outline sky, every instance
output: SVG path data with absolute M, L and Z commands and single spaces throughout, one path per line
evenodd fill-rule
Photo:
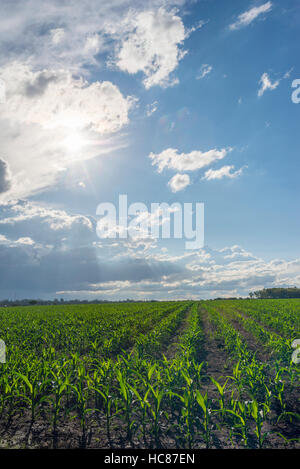
M 241 296 L 265 287 L 300 286 L 299 148 L 300 138 L 300 66 L 299 62 L 300 10 L 298 0 L 273 1 L 217 0 L 47 0 L 42 9 L 40 0 L 1 0 L 0 24 L 0 298 L 29 298 L 170 300 Z M 98 204 L 113 204 L 118 211 L 119 195 L 127 195 L 128 204 L 143 203 L 150 211 L 127 218 L 140 223 L 142 216 L 162 230 L 164 218 L 150 213 L 151 203 L 168 203 L 173 217 L 172 204 L 192 204 L 194 216 L 196 203 L 204 204 L 204 245 L 187 250 L 186 239 L 154 237 L 142 231 L 120 237 L 120 224 L 99 215 Z M 111 232 L 118 233 L 115 237 L 99 237 L 101 222 Z

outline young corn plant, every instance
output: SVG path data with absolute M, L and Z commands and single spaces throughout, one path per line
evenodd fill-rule
M 217 381 L 212 377 L 211 376 L 211 380 L 216 387 L 219 393 L 220 397 L 219 401 L 220 409 L 222 417 L 222 420 L 223 422 L 226 414 L 225 403 L 225 389 L 229 379 L 228 377 L 223 386 L 222 387 L 218 381 Z
M 137 386 L 133 386 L 129 385 L 130 388 L 137 398 L 140 404 L 141 410 L 141 421 L 142 435 L 144 443 L 147 444 L 146 434 L 147 414 L 147 409 L 148 409 L 150 405 L 148 400 L 148 396 L 150 391 L 149 387 L 146 392 L 142 394 L 141 392 L 138 392 Z
M 88 408 L 89 391 L 91 387 L 91 382 L 84 366 L 85 365 L 80 365 L 77 370 L 77 379 L 76 383 L 71 385 L 71 387 L 73 390 L 75 398 L 75 405 L 80 422 L 81 434 L 80 447 L 85 448 L 87 444 L 87 417 L 88 413 L 92 412 L 92 408 Z
M 121 400 L 125 413 L 125 419 L 127 431 L 127 439 L 132 443 L 132 431 L 135 421 L 131 419 L 131 413 L 134 393 L 132 391 L 125 375 L 121 370 L 117 370 L 116 375 L 119 386 L 120 396 L 121 394 Z
M 188 390 L 182 395 L 175 393 L 172 394 L 179 398 L 181 402 L 181 420 L 179 428 L 184 431 L 184 444 L 188 449 L 192 449 L 194 437 L 194 430 L 193 421 L 194 423 L 193 414 L 193 410 L 194 396 L 192 391 Z
M 273 386 L 274 386 L 273 390 L 275 397 L 279 403 L 281 411 L 283 414 L 286 410 L 286 405 L 284 397 L 285 386 L 285 382 L 282 378 L 283 369 L 282 368 L 277 371 L 274 381 Z
M 197 390 L 196 391 L 196 400 L 202 412 L 202 417 L 200 425 L 201 432 L 203 436 L 206 446 L 207 449 L 209 449 L 211 445 L 211 435 L 212 431 L 211 418 L 211 403 L 206 392 L 204 396 L 199 392 L 201 391 Z
M 170 393 L 181 401 L 181 415 L 180 428 L 184 428 L 184 442 L 188 449 L 191 449 L 193 444 L 195 434 L 194 429 L 194 393 L 192 388 L 193 384 L 193 379 L 189 375 L 187 370 L 182 369 L 181 373 L 185 381 L 185 385 L 183 395 L 174 392 Z
M 0 391 L 0 419 L 6 417 L 9 423 L 16 409 L 14 405 L 15 399 L 20 396 L 19 376 L 13 371 L 10 375 L 5 371 L 1 377 L 0 386 L 1 393 Z M 5 364 L 4 367 L 8 367 L 8 364 Z
M 165 395 L 164 389 L 159 387 L 159 385 L 156 389 L 149 383 L 150 392 L 152 396 L 153 404 L 149 404 L 149 409 L 151 418 L 153 423 L 152 428 L 153 433 L 156 447 L 160 447 L 160 428 L 159 424 L 162 413 L 162 401 Z
M 20 392 L 19 396 L 26 402 L 27 402 L 30 408 L 31 413 L 31 417 L 30 430 L 34 423 L 36 415 L 36 411 L 39 405 L 43 402 L 47 401 L 49 397 L 47 394 L 44 394 L 44 388 L 46 384 L 41 382 L 38 374 L 36 374 L 30 378 L 23 374 L 17 372 L 17 375 L 24 384 L 23 392 Z
M 110 443 L 111 439 L 111 422 L 113 413 L 112 412 L 113 405 L 115 406 L 115 410 L 114 415 L 117 415 L 118 411 L 117 404 L 116 400 L 112 398 L 110 384 L 108 381 L 106 384 L 100 384 L 99 387 L 95 387 L 97 388 L 92 387 L 93 390 L 102 398 L 104 406 L 104 411 L 106 422 L 106 432 L 107 438 Z M 98 411 L 98 407 L 96 410 Z
M 70 376 L 65 372 L 65 368 L 67 364 L 67 361 L 62 367 L 57 366 L 56 370 L 51 370 L 50 374 L 52 378 L 52 385 L 53 395 L 50 399 L 52 402 L 52 409 L 53 415 L 52 419 L 53 443 L 55 447 L 57 444 L 57 427 L 59 416 L 61 410 L 63 398 L 67 393 L 69 389 L 70 383 Z
M 266 438 L 267 438 L 270 432 L 263 432 L 262 428 L 266 418 L 267 413 L 270 413 L 270 408 L 266 405 L 268 404 L 262 403 L 260 410 L 259 403 L 255 400 L 251 402 L 250 407 L 251 411 L 251 415 L 255 422 L 256 427 L 255 428 L 255 436 L 256 436 L 259 449 L 262 449 Z
M 243 402 L 237 401 L 234 409 L 226 409 L 226 413 L 230 414 L 233 418 L 233 425 L 230 430 L 230 438 L 233 444 L 232 436 L 237 436 L 241 438 L 244 444 L 245 448 L 249 448 L 248 437 L 248 428 L 247 423 L 248 411 L 248 407 L 247 402 Z

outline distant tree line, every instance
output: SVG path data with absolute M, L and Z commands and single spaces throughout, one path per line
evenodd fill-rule
M 126 303 L 143 302 L 142 300 L 135 300 L 131 299 L 110 301 L 108 300 L 100 299 L 86 300 L 88 299 L 81 300 L 77 299 L 67 300 L 62 299 L 64 298 L 58 299 L 56 298 L 52 300 L 32 299 L 19 299 L 12 300 L 8 299 L 0 300 L 0 307 L 15 306 L 22 306 L 45 305 L 64 305 L 71 304 L 69 305 L 76 304 L 96 304 L 117 303 L 115 302 L 122 303 Z M 145 300 L 144 302 L 153 302 L 158 300 Z
M 300 298 L 300 289 L 295 287 L 290 287 L 292 288 L 268 288 L 261 290 L 249 293 L 250 298 L 265 299 L 285 299 Z

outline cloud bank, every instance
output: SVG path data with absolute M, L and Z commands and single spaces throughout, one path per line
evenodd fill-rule
M 237 245 L 216 249 L 207 247 L 189 252 L 179 249 L 176 255 L 169 253 L 167 248 L 162 248 L 153 240 L 100 240 L 96 237 L 93 220 L 40 206 L 19 202 L 7 205 L 5 214 L 1 212 L 1 217 L 4 221 L 1 226 L 0 247 L 1 276 L 0 297 L 11 296 L 17 291 L 20 297 L 53 297 L 58 296 L 84 298 L 102 298 L 114 300 L 129 298 L 154 299 L 207 298 L 219 296 L 243 296 L 254 290 L 266 287 L 291 285 L 300 286 L 300 259 L 266 261 Z

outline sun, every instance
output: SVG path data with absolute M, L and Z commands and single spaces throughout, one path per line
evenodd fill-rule
M 85 140 L 79 132 L 74 132 L 70 134 L 63 140 L 63 144 L 66 149 L 68 153 L 75 155 L 81 152 L 86 143 Z

